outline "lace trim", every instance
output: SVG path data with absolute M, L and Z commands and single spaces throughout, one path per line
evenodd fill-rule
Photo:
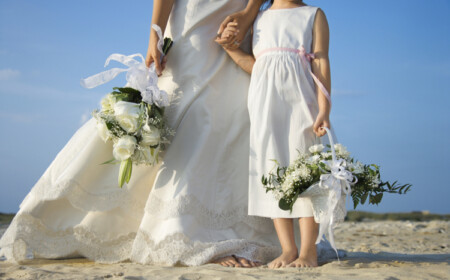
M 224 211 L 220 212 L 209 209 L 202 204 L 195 196 L 191 195 L 178 196 L 177 198 L 170 201 L 165 201 L 160 199 L 153 194 L 150 194 L 149 200 L 145 208 L 145 213 L 153 219 L 165 220 L 166 219 L 188 214 L 194 216 L 201 225 L 209 229 L 213 229 L 217 230 L 229 228 L 239 222 L 242 222 L 248 225 L 257 231 L 265 233 L 273 232 L 273 225 L 271 219 L 253 216 L 248 216 L 248 209 L 247 205 L 237 207 L 229 211 Z
M 69 256 L 80 255 L 101 263 L 110 263 L 119 262 L 131 259 L 144 264 L 158 264 L 173 265 L 177 263 L 188 265 L 200 265 L 217 258 L 233 254 L 253 260 L 267 261 L 275 257 L 279 252 L 279 248 L 276 246 L 243 240 L 230 240 L 214 242 L 207 242 L 193 241 L 181 232 L 166 237 L 163 241 L 156 243 L 143 231 L 139 231 L 137 237 L 135 232 L 110 240 L 106 240 L 88 229 L 79 226 L 58 231 L 51 230 L 38 219 L 26 213 L 18 214 L 0 241 L 1 248 L 0 255 L 4 255 L 10 261 L 20 261 L 30 257 L 53 258 L 60 258 Z
M 187 236 L 182 233 L 176 233 L 166 238 L 161 242 L 155 243 L 145 231 L 140 230 L 137 234 L 132 253 L 131 260 L 143 264 L 161 264 L 170 265 L 181 264 L 191 266 L 195 266 L 207 263 L 215 259 L 226 256 L 235 255 L 243 257 L 250 260 L 257 261 L 266 262 L 276 257 L 280 252 L 280 247 L 241 239 L 236 239 L 213 242 L 203 242 L 190 240 Z
M 329 190 L 325 188 L 317 187 L 309 188 L 305 194 L 301 195 L 301 197 L 308 197 L 311 199 L 313 210 L 314 219 L 318 223 L 323 220 L 323 219 L 326 214 L 325 212 L 328 208 L 328 202 Z M 342 194 L 342 198 L 339 200 L 337 208 L 334 211 L 334 221 L 337 223 L 343 222 L 345 218 L 347 212 L 345 202 L 346 198 L 345 194 Z
M 93 232 L 86 228 L 81 226 L 58 231 L 50 229 L 42 223 L 42 221 L 26 213 L 22 213 L 16 216 L 2 238 L 0 243 L 1 249 L 0 255 L 4 255 L 9 260 L 20 261 L 26 259 L 29 251 L 31 251 L 33 257 L 52 258 L 57 258 L 66 257 L 73 254 L 84 256 L 90 259 L 103 263 L 108 263 L 117 262 L 129 259 L 133 242 L 136 236 L 135 232 L 120 236 L 113 239 L 107 240 L 103 237 L 98 236 Z
M 46 178 L 42 177 L 28 195 L 22 203 L 23 205 L 28 199 L 49 200 L 55 200 L 61 198 L 65 198 L 76 208 L 85 211 L 107 211 L 115 208 L 120 207 L 128 211 L 142 215 L 145 203 L 139 200 L 133 199 L 128 190 L 117 188 L 117 191 L 104 194 L 94 194 L 87 191 L 75 180 L 69 180 L 56 183 L 47 182 Z
M 84 227 L 79 226 L 59 231 L 52 230 L 45 226 L 40 220 L 22 212 L 14 220 L 0 241 L 0 256 L 4 256 L 10 261 L 19 261 L 24 260 L 28 257 L 57 258 L 72 256 L 82 256 L 100 263 L 112 263 L 130 260 L 144 264 L 156 264 L 173 265 L 179 263 L 192 266 L 204 264 L 218 258 L 231 255 L 236 255 L 254 261 L 268 262 L 277 256 L 280 252 L 280 247 L 268 244 L 241 239 L 236 239 L 212 242 L 204 242 L 192 240 L 182 233 L 176 233 L 169 236 L 157 243 L 143 230 L 139 230 L 137 234 L 133 232 L 109 240 Z M 335 258 L 335 253 L 327 242 L 322 242 L 317 246 L 319 261 Z M 340 250 L 340 256 L 344 256 Z M 33 253 L 27 256 L 27 252 Z

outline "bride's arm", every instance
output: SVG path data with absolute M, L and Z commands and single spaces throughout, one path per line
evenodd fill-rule
M 161 29 L 163 33 L 164 33 L 168 20 L 170 14 L 175 0 L 154 0 L 153 5 L 152 24 L 157 24 Z M 156 72 L 160 76 L 165 65 L 165 61 L 163 61 L 161 66 L 160 61 L 161 53 L 158 51 L 157 46 L 158 36 L 155 30 L 150 27 L 150 36 L 148 48 L 146 58 L 146 64 L 148 68 L 152 62 L 155 62 Z
M 220 26 L 218 31 L 218 35 L 222 34 L 222 33 L 230 22 L 234 22 L 237 23 L 237 28 L 239 31 L 236 36 L 231 36 L 227 38 L 222 38 L 217 41 L 220 44 L 230 49 L 237 49 L 244 38 L 247 32 L 251 26 L 256 17 L 261 6 L 265 0 L 249 0 L 245 9 L 227 16 Z M 237 42 L 237 44 L 234 43 Z

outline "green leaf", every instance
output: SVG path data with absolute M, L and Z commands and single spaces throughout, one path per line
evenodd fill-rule
M 360 202 L 362 203 L 360 204 L 364 204 L 366 201 L 368 197 L 369 193 L 370 192 L 366 192 L 362 197 Z
M 129 183 L 131 177 L 132 171 L 132 162 L 130 157 L 127 161 L 127 169 L 126 182 Z
M 114 157 L 113 159 L 106 161 L 100 164 L 100 165 L 107 164 L 117 164 L 121 162 L 119 161 L 117 161 Z
M 291 210 L 289 201 L 287 199 L 283 198 L 281 198 L 279 202 L 279 208 L 283 210 Z
M 369 199 L 369 203 L 372 204 L 379 204 L 381 202 L 383 195 L 383 193 L 379 193 L 375 195 L 370 195 Z
M 133 88 L 129 87 L 114 87 L 113 89 L 122 92 L 120 93 L 135 94 L 140 94 L 140 91 L 137 90 Z
M 165 39 L 164 37 L 164 41 L 163 50 L 164 55 L 167 55 L 173 44 L 173 42 L 171 38 L 166 37 Z
M 123 160 L 120 165 L 119 172 L 118 181 L 120 189 L 123 185 L 126 179 L 127 175 L 127 166 L 128 160 Z

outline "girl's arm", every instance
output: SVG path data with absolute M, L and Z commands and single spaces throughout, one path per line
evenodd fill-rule
M 161 27 L 162 33 L 164 33 L 168 20 L 170 14 L 175 0 L 154 0 L 153 5 L 152 24 L 156 24 Z M 157 74 L 160 75 L 164 68 L 165 62 L 164 60 L 161 66 L 160 61 L 161 54 L 157 48 L 158 36 L 155 30 L 150 27 L 150 36 L 147 54 L 146 57 L 146 64 L 148 68 L 152 62 L 154 62 Z
M 252 73 L 252 69 L 255 62 L 255 60 L 254 56 L 245 52 L 241 49 L 240 48 L 236 49 L 232 49 L 224 48 L 225 50 L 236 64 L 241 67 L 244 71 L 250 74 Z
M 329 47 L 329 26 L 324 12 L 319 8 L 315 17 L 313 29 L 313 40 L 312 51 L 316 57 L 311 62 L 312 71 L 323 84 L 329 93 L 331 92 L 331 80 L 329 56 L 328 57 Z M 323 126 L 330 128 L 329 116 L 331 107 L 328 100 L 318 87 L 316 87 L 318 99 L 319 113 L 313 128 L 317 136 L 322 136 L 326 134 L 326 130 L 319 128 Z
M 251 74 L 253 66 L 255 62 L 255 58 L 252 55 L 245 52 L 240 48 L 234 49 L 229 48 L 225 45 L 221 45 L 224 49 L 236 64 L 242 68 L 247 73 Z M 237 35 L 239 33 L 239 29 L 236 28 L 238 24 L 234 22 L 230 22 L 221 34 L 222 38 L 215 39 L 217 43 L 223 38 L 229 37 L 233 35 Z

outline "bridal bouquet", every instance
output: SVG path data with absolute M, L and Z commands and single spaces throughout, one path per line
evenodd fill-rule
M 114 87 L 112 92 L 106 95 L 101 101 L 101 109 L 93 112 L 93 116 L 97 121 L 98 134 L 105 142 L 112 141 L 113 145 L 112 158 L 102 164 L 110 164 L 120 163 L 118 182 L 120 187 L 131 178 L 133 164 L 141 164 L 152 165 L 158 162 L 160 153 L 169 142 L 168 137 L 173 135 L 173 131 L 164 122 L 164 108 L 170 104 L 168 94 L 157 86 L 158 77 L 156 73 L 154 63 L 147 69 L 143 56 L 139 54 L 127 56 L 119 54 L 112 54 L 105 63 L 105 67 L 113 60 L 120 62 L 129 67 L 128 69 L 114 68 L 92 76 L 81 81 L 83 87 L 92 88 L 105 83 L 113 79 L 121 72 L 127 72 L 127 85 L 123 87 Z M 173 42 L 168 38 L 162 39 L 162 33 L 158 25 L 151 25 L 157 32 L 159 37 L 158 48 L 163 55 L 167 54 Z M 140 56 L 141 62 L 133 59 Z

